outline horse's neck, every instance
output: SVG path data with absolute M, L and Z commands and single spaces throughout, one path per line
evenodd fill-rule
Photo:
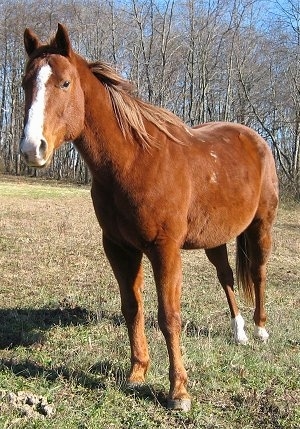
M 121 174 L 123 170 L 127 169 L 129 164 L 134 156 L 134 145 L 125 139 L 122 133 L 115 116 L 109 95 L 104 86 L 93 76 L 91 76 L 90 82 L 84 82 L 83 88 L 85 99 L 85 126 L 82 134 L 75 144 L 87 163 L 93 176 L 102 175 Z

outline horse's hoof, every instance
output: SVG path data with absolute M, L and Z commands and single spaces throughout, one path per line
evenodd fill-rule
M 145 386 L 147 384 L 143 381 L 136 381 L 132 382 L 127 382 L 126 384 L 126 388 L 129 390 L 134 390 L 141 387 Z
M 168 399 L 167 402 L 167 409 L 174 410 L 180 410 L 186 412 L 190 411 L 191 407 L 191 399 L 186 398 L 184 399 Z
M 261 327 L 255 325 L 254 330 L 254 337 L 264 343 L 266 343 L 268 340 L 269 339 L 269 335 L 265 328 Z
M 240 335 L 236 335 L 234 338 L 234 342 L 238 345 L 247 345 L 248 343 L 248 338 L 245 333 L 241 333 Z

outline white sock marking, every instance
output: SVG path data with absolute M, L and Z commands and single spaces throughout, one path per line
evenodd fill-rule
M 256 325 L 254 327 L 254 337 L 262 341 L 262 342 L 266 342 L 269 338 L 269 335 L 267 331 L 264 327 L 260 327 Z
M 238 344 L 247 344 L 248 340 L 247 336 L 244 329 L 244 325 L 245 325 L 243 317 L 239 313 L 236 317 L 231 319 L 231 324 L 233 332 L 234 337 L 234 341 Z

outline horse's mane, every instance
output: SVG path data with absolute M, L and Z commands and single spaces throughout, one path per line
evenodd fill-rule
M 155 146 L 159 146 L 159 142 L 155 141 L 153 137 L 148 133 L 145 127 L 144 119 L 148 121 L 154 125 L 167 136 L 174 141 L 178 143 L 184 143 L 171 132 L 173 126 L 188 131 L 188 127 L 176 116 L 170 112 L 162 108 L 150 104 L 141 100 L 134 95 L 133 86 L 130 82 L 122 77 L 109 65 L 101 61 L 97 61 L 89 64 L 90 69 L 95 76 L 103 83 L 108 90 L 117 120 L 124 136 L 130 135 L 137 139 L 142 146 L 146 148 Z

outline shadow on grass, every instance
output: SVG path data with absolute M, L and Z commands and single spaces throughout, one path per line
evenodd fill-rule
M 42 309 L 22 308 L 0 309 L 0 349 L 9 349 L 21 346 L 27 347 L 36 344 L 44 344 L 46 337 L 45 333 L 54 326 L 72 326 L 85 325 L 103 320 L 109 320 L 113 326 L 118 326 L 125 325 L 125 321 L 123 316 L 119 314 L 109 314 L 105 311 L 101 311 L 97 314 L 79 306 L 73 306 L 67 307 L 65 301 L 62 307 L 51 309 L 46 308 Z M 198 337 L 207 337 L 213 334 L 206 327 L 200 326 L 190 321 L 183 325 L 183 330 L 187 336 Z M 146 319 L 145 324 L 147 328 L 160 330 L 157 320 L 153 316 Z
M 78 306 L 70 308 L 40 309 L 0 309 L 0 349 L 12 349 L 20 346 L 27 347 L 41 345 L 46 342 L 46 332 L 54 326 L 73 326 L 86 325 L 108 319 L 113 326 L 120 326 L 126 324 L 122 315 L 103 312 L 97 314 Z M 27 378 L 33 378 L 40 377 L 50 382 L 62 379 L 91 390 L 98 389 L 106 390 L 109 385 L 122 391 L 127 395 L 146 400 L 165 406 L 166 401 L 164 392 L 148 384 L 128 388 L 126 381 L 126 374 L 124 369 L 107 361 L 100 361 L 87 371 L 75 370 L 63 365 L 55 367 L 48 367 L 31 360 L 20 360 L 16 358 L 0 359 L 0 371 L 8 370 L 17 376 Z M 157 322 L 152 319 L 145 323 L 153 328 L 158 328 Z
M 100 320 L 107 320 L 114 326 L 126 325 L 122 314 L 110 314 L 105 311 L 95 313 L 81 307 L 64 302 L 61 307 L 52 309 L 38 309 L 22 308 L 0 309 L 0 349 L 11 349 L 21 346 L 26 347 L 42 345 L 48 340 L 46 334 L 54 325 L 63 327 L 85 325 L 102 322 Z M 161 406 L 166 407 L 166 396 L 163 390 L 152 385 L 146 384 L 129 387 L 126 382 L 126 375 L 124 369 L 107 361 L 97 363 L 87 371 L 75 370 L 63 365 L 55 367 L 48 367 L 31 360 L 19 360 L 15 358 L 9 359 L 0 359 L 0 371 L 8 370 L 17 376 L 28 378 L 41 377 L 50 382 L 54 382 L 58 379 L 63 379 L 88 389 L 105 389 L 109 386 L 123 391 L 126 395 L 149 401 Z M 209 331 L 190 322 L 183 327 L 187 336 L 209 336 Z M 150 317 L 146 319 L 146 327 L 153 329 L 159 329 L 157 319 Z
M 20 346 L 29 347 L 27 346 L 43 344 L 46 340 L 46 332 L 55 326 L 59 326 L 63 327 L 85 325 L 102 322 L 100 320 L 108 320 L 112 325 L 117 327 L 125 325 L 125 318 L 120 314 L 110 314 L 106 311 L 102 311 L 95 313 L 79 306 L 63 307 L 67 304 L 64 302 L 62 307 L 52 309 L 46 308 L 41 309 L 21 308 L 0 309 L 0 349 L 11 349 Z
M 72 308 L 40 309 L 0 309 L 0 349 L 11 348 L 19 346 L 29 346 L 35 344 L 43 344 L 45 340 L 45 332 L 54 326 L 71 326 L 84 325 L 89 323 L 96 317 L 93 313 L 81 307 L 76 307 Z
M 74 382 L 74 383 L 89 389 L 104 389 L 105 385 L 102 380 L 92 374 L 86 373 L 84 371 L 72 370 L 65 366 L 64 365 L 50 368 L 30 360 L 19 360 L 15 357 L 10 359 L 0 359 L 0 371 L 8 370 L 17 376 L 27 378 L 35 378 L 40 377 L 49 382 L 54 382 L 58 379 L 62 379 Z
M 127 380 L 126 373 L 124 369 L 112 364 L 107 361 L 99 362 L 90 368 L 90 372 L 94 374 L 100 374 L 105 377 L 105 379 L 112 381 L 117 387 L 127 395 L 136 397 L 140 399 L 148 400 L 155 403 L 165 407 L 167 405 L 166 396 L 165 392 L 161 389 L 157 389 L 157 388 L 150 384 L 145 383 L 134 385 L 128 385 Z
M 132 387 L 128 386 L 126 380 L 126 374 L 123 368 L 112 364 L 108 361 L 99 362 L 90 368 L 88 372 L 70 369 L 64 365 L 50 368 L 30 360 L 19 360 L 15 358 L 9 359 L 0 359 L 0 371 L 6 371 L 8 370 L 18 377 L 31 378 L 35 378 L 40 377 L 49 382 L 54 382 L 57 380 L 63 380 L 91 390 L 106 390 L 108 386 L 118 389 L 128 396 L 133 396 L 139 399 L 148 400 L 164 407 L 166 406 L 166 398 L 165 394 L 161 389 L 157 389 L 153 386 L 146 384 L 139 385 Z

